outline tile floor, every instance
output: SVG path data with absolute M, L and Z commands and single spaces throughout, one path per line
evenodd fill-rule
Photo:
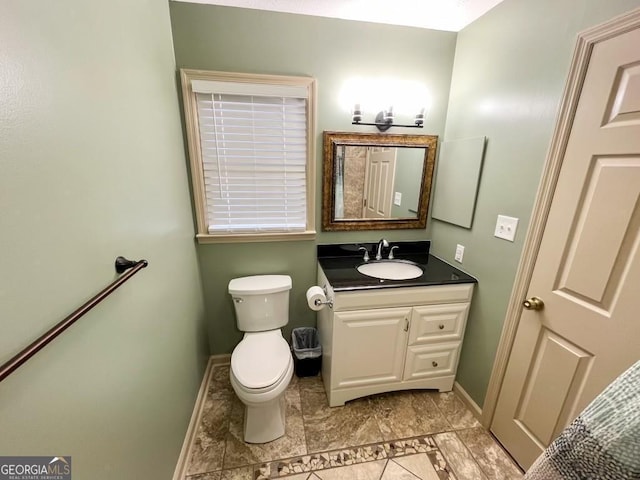
M 285 436 L 266 444 L 247 444 L 242 441 L 243 404 L 236 397 L 229 382 L 229 365 L 217 365 L 211 371 L 207 395 L 197 432 L 190 447 L 185 480 L 258 480 L 280 478 L 287 480 L 501 480 L 522 479 L 522 474 L 510 458 L 484 429 L 455 394 L 426 391 L 410 391 L 387 393 L 354 400 L 341 407 L 329 408 L 320 377 L 293 378 L 285 396 L 287 408 L 287 422 Z

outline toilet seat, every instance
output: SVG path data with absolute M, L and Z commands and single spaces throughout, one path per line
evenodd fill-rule
M 231 372 L 244 391 L 259 393 L 268 390 L 279 383 L 286 376 L 289 365 L 292 361 L 289 345 L 283 337 L 279 329 L 271 331 L 254 333 L 246 333 L 243 339 L 234 350 L 231 357 Z

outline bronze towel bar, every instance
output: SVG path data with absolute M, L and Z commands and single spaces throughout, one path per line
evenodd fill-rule
M 129 269 L 131 269 L 111 283 L 104 289 L 84 304 L 29 345 L 0 367 L 0 382 L 8 376 L 74 323 L 103 300 L 140 270 L 148 265 L 147 260 L 132 261 L 120 256 L 116 258 L 115 267 L 117 273 L 122 273 Z

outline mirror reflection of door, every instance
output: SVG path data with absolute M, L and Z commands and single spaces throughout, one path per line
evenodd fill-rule
M 365 186 L 363 212 L 362 218 L 390 218 L 391 214 L 395 173 L 397 149 L 388 147 L 368 147 L 367 150 L 365 166 Z

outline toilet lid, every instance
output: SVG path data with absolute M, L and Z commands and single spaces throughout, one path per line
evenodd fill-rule
M 283 376 L 287 369 L 291 356 L 289 345 L 278 330 L 275 335 L 268 332 L 247 336 L 237 345 L 232 354 L 231 361 L 231 368 L 237 380 L 245 387 L 251 389 L 261 389 L 274 384 Z

